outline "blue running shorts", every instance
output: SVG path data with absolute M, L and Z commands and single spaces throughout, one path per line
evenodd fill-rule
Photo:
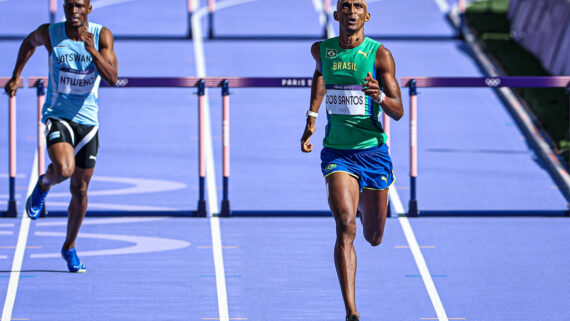
M 387 145 L 383 144 L 379 146 L 366 149 L 343 150 L 327 148 L 323 148 L 321 152 L 321 167 L 324 178 L 335 172 L 346 172 L 357 179 L 360 187 L 360 192 L 363 189 L 383 190 L 389 187 L 395 181 L 395 177 L 392 170 L 393 168 Z

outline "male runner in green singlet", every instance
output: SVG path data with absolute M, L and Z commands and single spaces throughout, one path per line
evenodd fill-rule
M 365 0 L 338 0 L 334 18 L 339 22 L 340 36 L 313 44 L 311 51 L 316 63 L 311 91 L 310 108 L 307 112 L 306 126 L 301 141 L 302 152 L 311 152 L 313 147 L 309 140 L 315 130 L 315 119 L 324 98 L 326 103 L 328 121 L 321 158 L 322 171 L 325 178 L 329 205 L 335 219 L 337 236 L 334 251 L 334 260 L 346 310 L 346 321 L 359 321 L 359 316 L 355 303 L 355 278 L 357 262 L 353 243 L 356 232 L 356 215 L 360 211 L 365 239 L 373 246 L 379 245 L 382 240 L 387 212 L 388 189 L 394 180 L 391 161 L 386 144 L 386 136 L 379 120 L 382 111 L 397 121 L 404 115 L 400 90 L 395 75 L 395 62 L 389 50 L 379 43 L 364 36 L 364 25 L 370 18 Z

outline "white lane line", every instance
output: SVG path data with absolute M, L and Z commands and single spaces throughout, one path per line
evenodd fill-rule
M 446 13 L 448 13 L 449 9 L 449 6 L 446 0 L 434 0 L 438 6 L 441 12 Z
M 206 90 L 206 104 L 205 108 L 206 118 L 205 130 L 206 134 L 206 173 L 209 215 L 211 231 L 215 269 L 216 282 L 218 305 L 219 320 L 224 321 L 229 321 L 229 313 L 227 299 L 227 293 L 224 264 L 223 260 L 221 234 L 220 227 L 219 218 L 213 215 L 219 212 L 217 201 L 217 191 L 215 183 L 215 177 L 211 131 L 208 92 Z M 192 28 L 192 33 L 197 73 L 198 77 L 206 77 L 206 72 L 205 54 L 202 36 L 202 31 L 200 19 L 207 13 L 207 7 L 202 7 L 196 11 L 191 20 Z M 193 0 L 195 5 L 197 0 Z
M 0 231 L 0 235 L 12 235 L 14 234 L 13 231 Z
M 218 216 L 210 216 L 210 223 L 212 239 L 212 246 L 215 266 L 216 284 L 218 296 L 218 300 L 219 316 L 221 321 L 229 321 L 229 313 L 227 299 L 227 293 L 225 275 L 225 271 L 223 259 L 222 245 L 220 225 Z
M 400 198 L 394 185 L 389 191 L 390 197 L 395 210 L 399 216 L 398 220 L 402 228 L 419 271 L 439 321 L 449 321 L 448 317 L 441 301 L 424 258 L 416 239 L 412 228 L 407 217 L 405 215 L 405 211 Z
M 31 220 L 26 213 L 21 213 L 21 223 L 15 252 L 13 260 L 7 292 L 3 309 L 1 321 L 11 321 L 13 308 L 16 296 L 25 249 L 29 232 L 30 222 Z M 36 151 L 35 153 L 26 196 L 31 194 L 35 186 L 38 176 L 37 168 L 38 156 Z
M 15 227 L 15 224 L 13 223 L 0 223 L 0 227 L 6 227 L 10 228 L 11 227 Z
M 0 255 L 0 259 L 6 259 L 9 258 L 5 255 Z

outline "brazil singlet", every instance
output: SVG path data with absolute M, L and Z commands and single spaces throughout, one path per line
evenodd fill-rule
M 369 71 L 376 80 L 376 70 L 375 65 L 376 53 L 381 43 L 366 37 L 359 46 L 349 49 L 340 48 L 338 36 L 323 41 L 320 46 L 321 67 L 326 89 L 325 101 L 326 105 L 328 122 L 323 145 L 328 148 L 348 150 L 369 148 L 381 145 L 386 141 L 386 136 L 379 120 L 381 112 L 381 107 L 362 91 L 362 84 Z
M 49 61 L 49 78 L 46 99 L 42 112 L 42 122 L 46 122 L 48 118 L 61 118 L 85 125 L 98 125 L 98 90 L 100 82 L 100 77 L 92 57 L 86 49 L 82 41 L 73 41 L 67 36 L 64 22 L 49 25 L 49 31 L 52 49 Z M 94 35 L 95 50 L 99 50 L 99 38 L 102 25 L 89 22 L 88 31 Z

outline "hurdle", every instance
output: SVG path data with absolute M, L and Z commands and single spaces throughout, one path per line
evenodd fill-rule
M 17 111 L 16 102 L 16 96 L 7 98 L 9 106 L 8 111 L 9 124 L 8 128 L 9 164 L 9 198 L 7 211 L 1 213 L 3 217 L 17 217 L 17 204 L 15 196 L 15 185 L 17 169 L 16 123 L 16 115 Z M 0 77 L 0 87 L 3 88 L 8 83 L 11 78 L 7 77 Z M 20 77 L 18 88 L 24 88 L 24 79 Z
M 193 12 L 194 12 L 196 8 L 194 6 L 194 0 L 187 0 L 187 26 L 188 30 L 187 37 L 190 39 L 192 39 L 192 22 L 191 24 L 192 18 Z
M 465 20 L 466 4 L 466 0 L 458 0 L 459 18 L 460 19 L 457 32 L 457 37 L 460 39 L 464 39 L 464 32 L 463 32 L 465 25 Z
M 329 14 L 331 7 L 331 0 L 324 0 L 323 7 L 323 11 L 325 18 L 325 20 L 323 28 L 322 38 L 326 39 L 329 37 L 328 30 L 327 26 L 328 27 L 330 20 L 330 14 Z
M 49 15 L 49 19 L 50 23 L 54 24 L 56 19 L 57 5 L 57 0 L 49 0 L 49 10 L 50 14 Z
M 222 99 L 222 127 L 223 147 L 222 154 L 223 196 L 219 215 L 226 217 L 231 215 L 229 195 L 230 161 L 230 88 L 311 88 L 312 78 L 306 77 L 290 77 L 284 78 L 280 77 L 258 78 L 251 77 L 247 78 L 237 77 L 164 77 L 160 78 L 144 77 L 120 77 L 115 86 L 110 86 L 103 81 L 100 86 L 104 88 L 196 88 L 198 97 L 198 136 L 199 144 L 198 161 L 199 183 L 199 197 L 196 211 L 186 212 L 165 212 L 164 215 L 177 216 L 186 216 L 207 217 L 207 204 L 205 194 L 206 164 L 205 154 L 206 144 L 205 138 L 206 134 L 205 129 L 206 115 L 205 111 L 206 103 L 205 88 L 220 88 Z M 45 92 L 44 85 L 48 81 L 47 77 L 35 77 L 28 77 L 28 88 L 37 88 L 38 102 L 38 113 L 43 105 Z M 45 146 L 43 135 L 39 134 L 43 124 L 39 120 L 38 125 L 38 153 L 43 155 Z M 121 213 L 97 213 L 90 210 L 90 216 L 107 216 Z M 133 212 L 133 215 L 156 215 L 156 212 Z M 66 213 L 50 212 L 54 216 L 66 215 Z
M 516 88 L 570 88 L 570 76 L 554 77 L 401 77 L 401 87 L 409 87 L 410 111 L 410 124 L 409 128 L 410 142 L 410 197 L 408 209 L 408 216 L 417 216 L 422 212 L 418 207 L 416 180 L 418 175 L 417 166 L 418 162 L 417 147 L 417 115 L 418 111 L 417 88 L 439 87 L 451 88 L 464 87 L 480 88 L 485 87 L 494 89 L 503 87 Z M 537 150 L 548 150 L 545 154 L 539 153 L 548 165 L 549 169 L 554 175 L 566 198 L 570 200 L 570 176 L 567 170 L 562 166 L 554 153 L 545 147 L 547 145 L 539 131 L 525 115 L 523 120 L 515 117 L 517 121 L 529 125 L 529 131 L 524 130 L 525 126 L 521 126 L 526 135 Z M 527 215 L 543 215 L 547 211 L 528 211 Z M 470 211 L 469 215 L 479 215 L 479 211 Z M 563 211 L 557 211 L 553 214 L 559 215 Z M 458 214 L 454 210 L 447 214 Z M 506 211 L 503 215 L 510 215 Z M 432 214 L 426 211 L 425 214 Z M 567 212 L 561 214 L 567 215 Z

